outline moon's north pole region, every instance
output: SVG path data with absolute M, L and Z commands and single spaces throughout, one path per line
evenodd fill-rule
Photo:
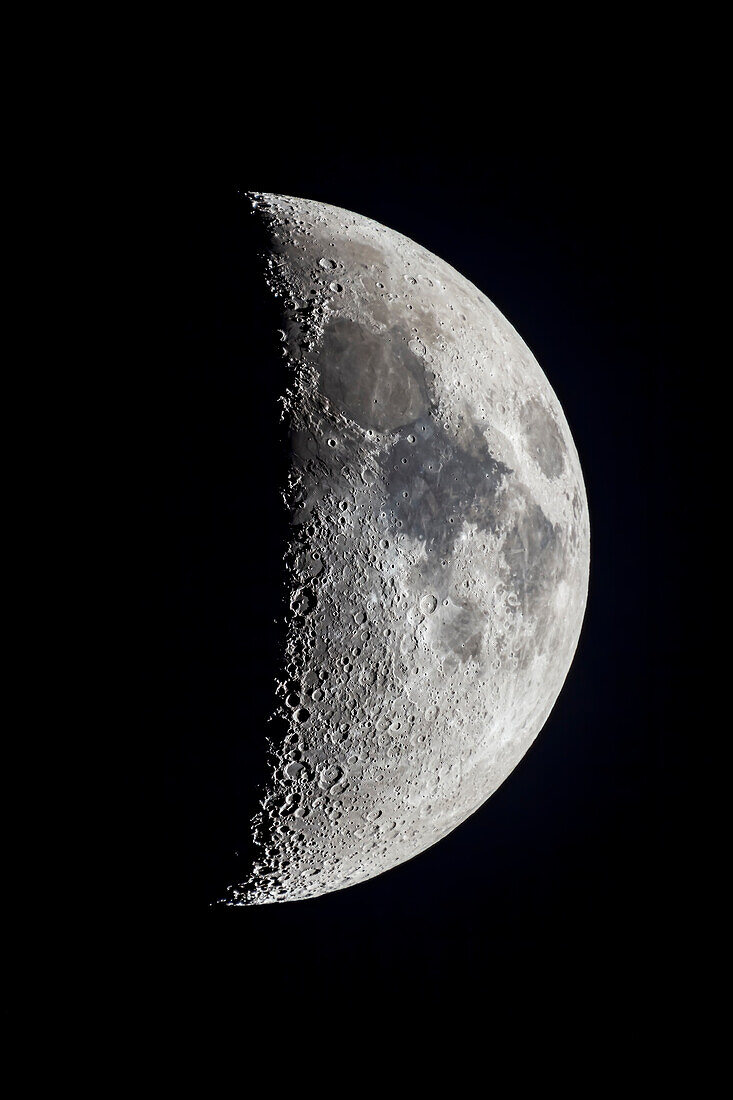
M 291 526 L 283 573 L 290 611 L 284 626 L 282 670 L 272 689 L 272 727 L 267 729 L 269 777 L 252 828 L 258 857 L 246 881 L 229 887 L 225 901 L 233 906 L 308 899 L 361 882 L 408 860 L 440 840 L 481 806 L 508 776 L 542 728 L 561 689 L 576 649 L 586 602 L 589 567 L 589 518 L 579 459 L 559 402 L 527 345 L 486 296 L 446 263 L 406 237 L 359 215 L 315 201 L 250 192 L 251 213 L 267 231 L 266 279 L 283 308 L 282 409 L 292 449 L 288 479 L 280 488 Z

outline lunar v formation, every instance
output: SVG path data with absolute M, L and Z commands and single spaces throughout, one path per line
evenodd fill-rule
M 310 898 L 369 879 L 429 848 L 474 812 L 503 782 L 537 736 L 559 694 L 576 649 L 586 602 L 589 566 L 589 513 L 578 456 L 560 405 L 529 348 L 486 296 L 443 261 L 411 240 L 366 218 L 319 202 L 252 192 L 246 199 L 267 238 L 262 274 L 282 309 L 281 409 L 290 442 L 286 483 L 279 486 L 289 525 L 281 579 L 289 610 L 283 625 L 281 669 L 272 686 L 272 723 L 261 733 L 268 774 L 251 827 L 257 857 L 245 880 L 227 888 L 226 905 L 248 905 Z

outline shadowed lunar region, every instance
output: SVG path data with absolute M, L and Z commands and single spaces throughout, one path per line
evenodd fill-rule
M 560 405 L 535 359 L 514 329 L 483 294 L 447 264 L 407 238 L 363 217 L 314 201 L 253 192 L 247 199 L 269 242 L 263 272 L 283 310 L 281 410 L 291 443 L 289 472 L 280 492 L 291 523 L 282 579 L 289 609 L 283 627 L 281 671 L 272 691 L 272 718 L 262 738 L 269 776 L 252 827 L 258 857 L 246 881 L 229 887 L 224 901 L 232 906 L 307 899 L 366 880 L 413 857 L 439 840 L 474 812 L 502 783 L 537 736 L 559 693 L 575 652 L 585 607 L 589 565 L 589 514 L 578 457 Z

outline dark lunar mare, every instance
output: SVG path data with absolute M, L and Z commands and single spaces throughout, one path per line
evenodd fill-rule
M 470 522 L 487 531 L 495 531 L 501 518 L 501 494 L 506 478 L 514 471 L 491 456 L 485 440 L 478 427 L 473 426 L 467 443 L 459 444 L 437 423 L 422 418 L 407 426 L 384 461 L 388 500 L 394 515 L 401 523 L 403 532 L 423 542 L 427 551 L 439 554 L 451 553 L 465 523 Z
M 492 456 L 480 423 L 466 424 L 459 440 L 434 416 L 437 406 L 432 393 L 433 376 L 422 357 L 410 350 L 408 330 L 399 326 L 378 335 L 365 326 L 342 318 L 328 323 L 318 352 L 319 388 L 325 400 L 367 431 L 367 441 L 375 429 L 392 437 L 387 449 L 371 444 L 385 489 L 385 511 L 395 531 L 422 543 L 426 553 L 420 570 L 427 585 L 442 592 L 443 572 L 467 523 L 486 533 L 500 534 L 505 581 L 515 595 L 515 607 L 536 619 L 537 645 L 541 649 L 552 613 L 546 601 L 567 567 L 562 530 L 555 528 L 524 486 L 515 480 L 515 471 Z M 483 615 L 466 594 L 453 621 L 440 630 L 440 645 L 459 661 L 481 657 Z M 548 476 L 559 476 L 564 460 L 557 424 L 538 401 L 527 401 L 526 410 L 534 451 Z M 327 447 L 318 448 L 322 461 L 328 462 Z M 323 481 L 330 485 L 337 476 L 334 469 Z
M 180 228 L 187 242 L 176 290 L 183 338 L 172 357 L 169 413 L 173 424 L 174 448 L 167 498 L 161 502 L 169 528 L 175 532 L 169 568 L 163 580 L 164 596 L 172 622 L 168 635 L 175 650 L 163 663 L 176 671 L 165 687 L 167 849 L 163 863 L 161 889 L 205 906 L 223 896 L 227 884 L 245 878 L 252 861 L 251 823 L 267 773 L 266 737 L 279 735 L 269 722 L 282 649 L 284 553 L 290 523 L 280 495 L 286 483 L 290 451 L 278 401 L 285 388 L 286 365 L 277 336 L 282 322 L 278 303 L 266 285 L 260 258 L 269 245 L 265 230 L 244 201 L 235 197 L 196 207 L 195 220 Z
M 488 531 L 496 530 L 501 509 L 500 494 L 510 468 L 492 457 L 479 425 L 472 425 L 463 444 L 454 439 L 430 414 L 436 407 L 431 397 L 432 372 L 426 370 L 425 362 L 408 348 L 409 332 L 399 326 L 384 334 L 374 333 L 364 326 L 342 318 L 327 324 L 318 356 L 319 388 L 325 399 L 364 429 L 395 433 L 395 440 L 378 459 L 391 516 L 399 523 L 402 533 L 423 542 L 427 552 L 450 553 L 464 523 L 468 521 Z

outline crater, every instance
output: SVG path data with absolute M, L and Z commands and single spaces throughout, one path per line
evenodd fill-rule
M 463 602 L 456 604 L 451 601 L 448 606 L 441 609 L 436 628 L 435 637 L 438 650 L 443 656 L 452 655 L 460 662 L 465 662 L 470 659 L 479 660 L 482 650 L 486 618 L 479 608 L 472 604 Z

